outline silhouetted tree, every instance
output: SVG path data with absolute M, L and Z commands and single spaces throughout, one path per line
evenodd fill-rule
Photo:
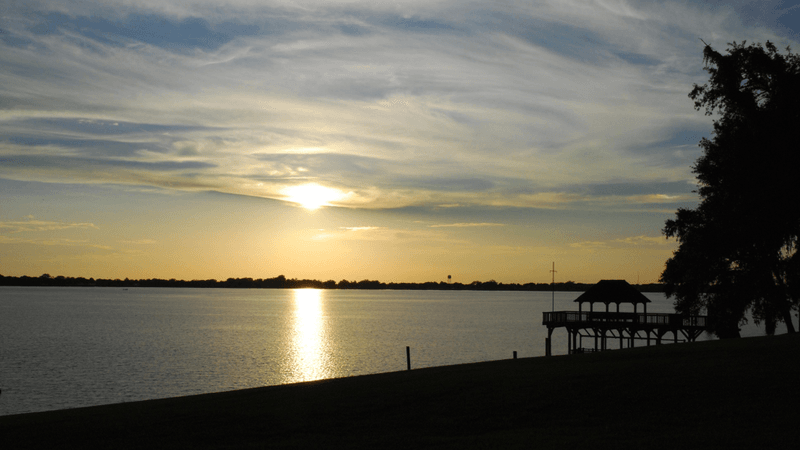
M 676 311 L 683 313 L 696 313 L 705 308 L 711 318 L 715 333 L 721 337 L 735 337 L 748 309 L 757 323 L 764 321 L 768 333 L 772 333 L 777 322 L 785 322 L 789 332 L 794 332 L 791 310 L 799 308 L 800 262 L 797 252 L 800 229 L 800 177 L 796 174 L 800 161 L 800 150 L 796 127 L 800 120 L 800 58 L 788 49 L 786 55 L 780 54 L 772 43 L 744 45 L 733 42 L 724 56 L 707 45 L 703 52 L 705 69 L 710 75 L 709 82 L 701 86 L 695 85 L 689 96 L 694 102 L 695 110 L 705 109 L 706 116 L 716 114 L 713 140 L 703 138 L 699 144 L 704 151 L 693 168 L 698 180 L 700 203 L 696 209 L 678 209 L 675 219 L 666 222 L 663 233 L 678 240 L 679 246 L 661 276 L 667 295 L 675 298 Z

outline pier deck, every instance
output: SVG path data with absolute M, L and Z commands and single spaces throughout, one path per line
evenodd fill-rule
M 706 316 L 692 316 L 677 314 L 647 313 L 647 304 L 652 301 L 624 280 L 602 280 L 582 294 L 574 301 L 579 307 L 578 311 L 560 311 L 544 312 L 543 323 L 549 329 L 546 341 L 546 355 L 552 355 L 552 333 L 555 328 L 565 327 L 568 333 L 568 350 L 569 354 L 590 351 L 608 350 L 608 338 L 619 339 L 619 349 L 627 345 L 634 348 L 636 340 L 645 340 L 649 346 L 653 339 L 658 346 L 666 334 L 672 332 L 674 342 L 678 342 L 680 332 L 687 341 L 693 341 L 708 328 L 708 320 Z M 594 346 L 591 350 L 583 348 L 583 337 L 594 338 Z M 620 304 L 629 304 L 633 307 L 633 312 L 620 312 Z M 605 305 L 605 312 L 595 311 L 594 305 Z M 609 311 L 612 304 L 616 305 L 616 312 Z M 586 311 L 584 305 L 588 305 L 590 310 Z M 639 313 L 639 306 L 644 310 Z
M 608 350 L 608 339 L 619 339 L 621 348 L 634 347 L 636 340 L 645 341 L 648 346 L 654 341 L 656 345 L 660 344 L 665 335 L 672 333 L 674 342 L 679 342 L 679 334 L 689 342 L 695 341 L 707 328 L 707 316 L 688 316 L 676 314 L 626 312 L 557 311 L 543 313 L 543 325 L 548 327 L 547 355 L 551 354 L 550 347 L 550 338 L 554 329 L 564 327 L 568 333 L 568 352 L 572 354 L 587 351 L 583 347 L 583 338 L 594 338 L 594 351 Z

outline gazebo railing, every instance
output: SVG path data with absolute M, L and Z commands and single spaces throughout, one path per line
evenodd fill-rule
M 601 324 L 606 323 L 621 324 L 667 326 L 684 327 L 707 327 L 707 316 L 687 316 L 679 314 L 654 313 L 613 312 L 557 311 L 555 312 L 543 312 L 543 325 L 592 324 Z

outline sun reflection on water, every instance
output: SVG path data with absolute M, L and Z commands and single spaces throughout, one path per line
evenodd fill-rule
M 324 317 L 324 304 L 321 290 L 313 289 L 294 289 L 294 318 L 292 336 L 292 364 L 293 382 L 317 380 L 331 377 L 328 361 L 326 335 L 326 327 Z

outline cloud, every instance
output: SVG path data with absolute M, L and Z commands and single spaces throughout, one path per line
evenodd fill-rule
M 38 239 L 14 237 L 0 235 L 0 244 L 24 244 L 46 246 L 85 247 L 111 251 L 115 248 L 106 245 L 94 244 L 84 240 L 60 239 Z
M 673 247 L 676 245 L 674 241 L 666 239 L 664 236 L 651 236 L 640 235 L 636 236 L 631 236 L 602 241 L 586 241 L 570 243 L 569 248 L 584 250 L 592 253 L 598 250 L 607 250 L 625 248 L 654 248 Z
M 451 224 L 440 224 L 430 225 L 431 228 L 452 227 L 459 228 L 482 227 L 493 227 L 504 226 L 504 224 L 496 223 L 453 223 Z
M 583 241 L 569 244 L 570 248 L 582 250 L 592 253 L 598 250 L 608 249 L 609 247 L 608 242 L 596 241 Z
M 0 21 L 0 178 L 55 183 L 117 184 L 167 190 L 205 190 L 276 199 L 290 186 L 313 183 L 348 193 L 336 206 L 381 209 L 413 206 L 474 205 L 531 208 L 573 208 L 591 204 L 623 210 L 631 206 L 691 200 L 691 163 L 698 156 L 697 139 L 711 130 L 707 118 L 694 112 L 686 95 L 694 82 L 703 82 L 700 36 L 720 48 L 733 39 L 794 43 L 766 26 L 772 18 L 745 24 L 740 3 L 703 5 L 681 2 L 574 1 L 508 2 L 285 2 L 227 1 L 224 8 L 211 1 L 161 2 L 146 0 L 110 3 L 89 0 L 73 2 L 35 1 L 13 5 Z
M 354 232 L 367 231 L 379 230 L 382 228 L 380 227 L 366 226 L 362 226 L 360 227 L 341 227 L 340 229 Z
M 663 236 L 634 236 L 616 240 L 615 242 L 628 245 L 639 246 L 673 246 L 676 244 L 674 242 L 667 239 Z
M 120 243 L 136 245 L 152 245 L 157 243 L 157 241 L 152 239 L 139 239 L 137 240 L 123 240 L 119 241 Z
M 51 221 L 36 220 L 29 216 L 29 220 L 25 221 L 12 221 L 0 222 L 0 230 L 5 230 L 12 233 L 29 232 L 52 231 L 70 229 L 97 229 L 99 228 L 92 223 L 71 223 Z
M 397 228 L 370 226 L 356 226 L 354 227 L 342 227 L 335 229 L 309 230 L 309 239 L 317 241 L 334 241 L 338 242 L 355 241 L 374 241 L 405 245 L 417 242 L 423 242 L 430 250 L 434 250 L 438 245 L 456 245 L 467 246 L 471 245 L 469 241 L 452 237 L 437 230 L 432 230 L 428 227 L 422 228 Z

